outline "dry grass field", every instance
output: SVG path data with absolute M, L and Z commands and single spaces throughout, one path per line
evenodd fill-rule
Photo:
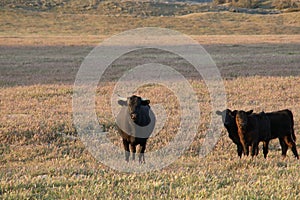
M 215 61 L 223 78 L 226 90 L 228 107 L 234 109 L 249 109 L 271 111 L 287 108 L 292 110 L 294 114 L 296 136 L 300 139 L 300 58 L 299 13 L 290 13 L 271 16 L 224 13 L 195 14 L 179 17 L 129 18 L 81 15 L 58 15 L 51 13 L 40 13 L 8 11 L 1 11 L 0 24 L 0 193 L 1 199 L 300 199 L 300 162 L 294 158 L 290 150 L 286 159 L 282 159 L 278 140 L 272 141 L 269 146 L 270 150 L 267 160 L 263 158 L 262 151 L 257 158 L 244 157 L 239 159 L 236 152 L 236 147 L 228 137 L 225 128 L 213 151 L 204 158 L 199 157 L 199 152 L 210 118 L 210 98 L 204 80 L 187 77 L 199 99 L 199 106 L 201 113 L 198 132 L 191 145 L 177 161 L 163 169 L 146 173 L 122 173 L 111 169 L 94 158 L 79 139 L 72 123 L 72 104 L 73 86 L 77 72 L 83 60 L 97 43 L 110 36 L 121 31 L 137 27 L 156 26 L 171 28 L 190 35 L 202 44 Z M 153 104 L 160 103 L 164 104 L 173 117 L 160 133 L 148 141 L 147 151 L 153 151 L 168 144 L 178 127 L 178 107 L 176 101 L 170 103 L 167 99 L 175 96 L 171 92 L 157 86 L 141 88 L 138 93 L 151 99 Z M 117 147 L 122 147 L 120 139 L 117 134 L 110 109 L 110 97 L 115 84 L 114 80 L 108 80 L 97 89 L 96 109 L 99 121 L 105 124 L 110 138 Z M 300 153 L 300 143 L 298 138 L 297 147 Z

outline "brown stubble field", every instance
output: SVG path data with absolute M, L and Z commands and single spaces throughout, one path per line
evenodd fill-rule
M 142 174 L 117 172 L 103 165 L 90 154 L 77 136 L 72 123 L 72 102 L 73 86 L 76 74 L 83 60 L 98 42 L 109 36 L 107 35 L 98 36 L 88 35 L 74 36 L 34 35 L 16 36 L 12 37 L 8 35 L 0 37 L 1 66 L 0 121 L 0 196 L 4 199 L 41 199 L 92 199 L 96 198 L 119 199 L 286 199 L 296 199 L 300 197 L 300 183 L 299 162 L 293 156 L 289 149 L 287 159 L 282 160 L 279 143 L 276 139 L 270 143 L 270 151 L 267 160 L 263 159 L 262 152 L 255 158 L 245 157 L 238 159 L 236 152 L 236 148 L 228 138 L 225 130 L 223 129 L 221 138 L 212 152 L 204 158 L 199 158 L 199 152 L 210 117 L 210 98 L 204 82 L 191 76 L 189 80 L 198 97 L 201 116 L 198 132 L 189 149 L 173 164 L 161 170 Z M 271 111 L 288 108 L 294 113 L 296 135 L 300 138 L 300 42 L 299 34 L 289 34 L 285 35 L 193 35 L 192 37 L 205 47 L 219 67 L 226 90 L 228 107 L 234 109 L 253 109 L 258 112 L 262 110 Z M 153 99 L 152 103 L 164 103 L 173 117 L 159 134 L 149 139 L 147 151 L 155 150 L 167 144 L 174 135 L 178 127 L 177 105 L 175 100 L 171 105 L 167 98 L 174 99 L 174 94 L 160 87 L 151 86 L 140 89 L 139 94 Z M 111 140 L 121 149 L 121 142 L 116 133 L 109 106 L 110 98 L 114 85 L 114 81 L 106 81 L 97 91 L 96 107 L 99 120 L 106 125 Z M 298 152 L 300 147 L 298 140 Z

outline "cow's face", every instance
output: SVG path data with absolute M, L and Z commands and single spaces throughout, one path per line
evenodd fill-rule
M 222 111 L 218 111 L 215 113 L 222 116 L 222 120 L 224 125 L 226 128 L 230 128 L 231 126 L 235 126 L 235 116 L 237 111 L 236 110 L 232 111 L 229 109 L 227 109 L 225 110 L 221 112 Z
M 223 122 L 225 127 L 229 127 L 235 125 L 235 119 L 237 110 L 236 112 L 236 110 L 232 111 L 230 109 L 226 109 L 225 112 L 225 117 Z
M 245 130 L 248 124 L 248 117 L 251 113 L 252 115 L 253 110 L 247 111 L 248 112 L 241 110 L 239 111 L 237 111 L 236 116 L 236 122 L 237 126 L 241 128 L 243 130 Z
M 131 119 L 135 121 L 137 118 L 141 104 L 141 98 L 137 96 L 133 95 L 134 96 L 128 97 L 127 101 L 129 112 Z
M 237 110 L 232 111 L 229 109 L 227 109 L 223 111 L 217 111 L 216 114 L 221 115 L 222 115 L 223 124 L 227 130 L 229 138 L 236 144 L 238 145 L 240 144 L 239 137 L 237 132 L 237 128 L 235 119 L 237 111 Z
M 141 106 L 149 106 L 150 102 L 150 100 L 145 100 L 138 96 L 134 95 L 130 97 L 128 97 L 126 102 L 119 101 L 119 104 L 122 105 L 127 105 L 130 116 L 131 119 L 136 122 L 139 116 L 140 112 Z

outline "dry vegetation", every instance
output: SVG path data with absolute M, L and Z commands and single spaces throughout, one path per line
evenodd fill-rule
M 226 3 L 233 6 L 248 8 L 265 8 L 286 9 L 290 9 L 290 11 L 295 10 L 293 11 L 299 10 L 300 6 L 300 2 L 297 0 L 271 0 L 273 1 L 267 0 L 214 0 L 213 2 L 216 4 L 224 4 Z
M 124 174 L 112 170 L 95 160 L 76 136 L 72 123 L 72 84 L 81 61 L 92 47 L 72 46 L 59 47 L 55 46 L 37 47 L 1 46 L 2 53 L 1 66 L 9 67 L 0 71 L 2 75 L 1 102 L 1 184 L 0 191 L 3 198 L 92 198 L 96 197 L 112 199 L 119 198 L 143 198 L 147 199 L 168 198 L 255 198 L 293 199 L 299 197 L 299 162 L 294 159 L 290 151 L 286 160 L 280 158 L 280 148 L 277 140 L 272 141 L 268 160 L 264 160 L 261 154 L 256 159 L 244 158 L 238 160 L 235 147 L 227 137 L 225 130 L 213 152 L 204 158 L 197 157 L 209 119 L 209 98 L 205 84 L 200 80 L 190 80 L 198 96 L 202 115 L 199 131 L 191 146 L 177 162 L 162 170 L 144 174 Z M 270 111 L 286 108 L 291 109 L 295 115 L 295 129 L 298 136 L 300 128 L 299 101 L 300 97 L 299 60 L 299 44 L 279 44 L 206 44 L 206 48 L 216 61 L 224 78 L 229 107 Z M 104 123 L 108 129 L 110 138 L 118 147 L 122 147 L 111 116 L 109 104 L 113 83 L 108 83 L 98 89 L 97 110 L 100 121 Z M 149 140 L 148 151 L 155 150 L 167 144 L 179 124 L 171 120 L 162 132 Z M 176 106 L 166 101 L 168 95 L 163 90 L 149 87 L 139 93 L 152 99 L 154 103 L 165 103 L 172 114 L 177 112 Z
M 87 36 L 91 35 L 102 36 L 104 35 L 109 36 L 127 30 L 139 27 L 156 27 L 169 28 L 190 35 L 229 35 L 234 34 L 253 35 L 260 34 L 258 35 L 289 34 L 298 34 L 300 25 L 299 12 L 270 15 L 255 15 L 243 13 L 221 12 L 215 12 L 199 13 L 173 17 L 168 16 L 164 17 L 150 17 L 144 18 L 129 16 L 106 16 L 87 14 L 67 14 L 39 12 L 5 10 L 0 12 L 0 22 L 1 26 L 0 36 L 14 36 L 18 37 L 31 35 L 42 36 L 54 35 L 59 36 Z
M 228 107 L 235 109 L 249 109 L 270 111 L 288 108 L 294 112 L 296 136 L 300 138 L 300 50 L 298 13 L 292 13 L 268 16 L 227 13 L 215 13 L 195 14 L 179 17 L 145 18 L 127 18 L 90 15 L 66 15 L 62 14 L 6 11 L 0 13 L 1 34 L 0 43 L 0 198 L 6 199 L 160 199 L 300 199 L 300 164 L 288 150 L 288 158 L 282 161 L 278 140 L 271 141 L 268 160 L 263 159 L 262 151 L 255 159 L 247 158 L 238 159 L 235 145 L 228 139 L 225 129 L 214 150 L 203 159 L 198 156 L 203 139 L 210 117 L 209 95 L 206 87 L 202 80 L 195 78 L 193 71 L 184 70 L 199 99 L 199 105 L 202 114 L 198 132 L 192 144 L 180 159 L 164 169 L 143 174 L 133 173 L 120 173 L 105 166 L 94 158 L 79 139 L 72 123 L 72 105 L 73 85 L 78 68 L 85 57 L 98 42 L 117 32 L 136 27 L 162 24 L 161 26 L 178 30 L 188 34 L 194 34 L 193 38 L 203 44 L 217 64 L 223 77 L 227 95 Z M 157 135 L 149 140 L 147 151 L 152 151 L 166 145 L 173 136 L 178 127 L 177 102 L 168 101 L 168 94 L 174 97 L 171 92 L 158 87 L 142 87 L 139 93 L 151 99 L 153 104 L 164 103 L 174 120 L 169 120 L 168 125 Z M 97 90 L 97 113 L 100 122 L 105 124 L 111 139 L 118 148 L 122 146 L 116 131 L 110 109 L 110 96 L 118 73 L 108 72 L 116 75 L 113 80 L 108 79 Z M 220 34 L 240 33 L 273 35 L 233 35 L 215 35 Z M 134 58 L 136 54 L 129 54 L 125 61 Z M 124 67 L 121 59 L 116 67 Z M 300 153 L 299 139 L 296 145 Z M 215 34 L 201 36 L 200 33 Z M 166 55 L 170 62 L 172 57 Z
M 74 1 L 63 0 L 1 0 L 0 6 L 7 9 L 38 11 L 57 12 L 73 14 L 77 13 L 88 13 L 104 15 L 127 15 L 143 17 L 152 16 L 175 16 L 201 12 L 228 10 L 232 7 L 248 8 L 272 10 L 276 9 L 288 11 L 298 11 L 300 4 L 298 0 L 213 0 L 212 3 L 190 4 L 183 1 L 148 1 L 150 0 L 135 1 L 125 0 L 127 1 L 115 0 L 72 0 Z

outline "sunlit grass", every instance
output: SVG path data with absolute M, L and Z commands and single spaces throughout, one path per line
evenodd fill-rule
M 188 34 L 193 34 L 195 39 L 206 44 L 208 50 L 216 61 L 224 78 L 228 107 L 234 109 L 253 109 L 257 112 L 263 110 L 267 112 L 287 108 L 293 110 L 296 134 L 299 138 L 300 122 L 300 83 L 298 63 L 299 57 L 299 35 L 288 35 L 298 33 L 299 23 L 296 19 L 299 14 L 295 13 L 272 16 L 252 16 L 243 14 L 225 13 L 221 14 L 215 13 L 197 14 L 180 17 L 162 17 L 142 19 L 130 17 L 114 17 L 86 15 L 67 15 L 61 14 L 6 11 L 0 13 L 0 22 L 2 30 L 0 41 L 1 45 L 0 116 L 0 198 L 6 199 L 185 199 L 300 199 L 300 183 L 299 162 L 293 156 L 289 149 L 287 159 L 283 160 L 278 140 L 274 140 L 269 144 L 270 150 L 266 161 L 261 152 L 257 158 L 244 157 L 239 159 L 236 152 L 236 147 L 227 136 L 225 129 L 222 130 L 222 135 L 213 151 L 204 158 L 198 156 L 210 118 L 210 99 L 205 83 L 198 79 L 190 81 L 198 97 L 201 116 L 197 134 L 188 150 L 176 161 L 164 169 L 143 174 L 117 172 L 104 165 L 89 153 L 78 136 L 72 120 L 72 105 L 73 85 L 78 68 L 83 59 L 97 43 L 115 33 L 132 28 L 144 26 L 153 26 L 170 27 Z M 165 105 L 171 118 L 160 133 L 148 141 L 147 152 L 158 149 L 168 144 L 178 129 L 179 118 L 178 103 L 171 92 L 160 87 L 143 87 L 138 93 L 151 99 L 152 104 L 161 103 Z M 120 138 L 116 131 L 114 120 L 111 113 L 110 98 L 114 83 L 108 82 L 99 86 L 97 92 L 96 107 L 99 123 L 104 124 L 116 148 L 122 148 Z M 217 35 L 226 33 L 243 34 L 261 34 L 255 36 Z M 270 33 L 287 35 L 261 35 Z M 213 34 L 213 36 L 199 36 L 202 34 Z M 297 147 L 300 152 L 299 139 Z
M 247 158 L 238 159 L 236 152 L 236 148 L 228 138 L 224 130 L 223 134 L 213 152 L 203 159 L 198 156 L 198 151 L 202 143 L 200 136 L 206 126 L 202 126 L 188 151 L 177 161 L 163 170 L 144 174 L 127 174 L 116 172 L 102 165 L 99 161 L 95 160 L 76 136 L 72 123 L 72 109 L 71 105 L 72 91 L 72 86 L 56 85 L 30 86 L 2 88 L 1 93 L 1 193 L 3 198 L 95 198 L 139 198 L 143 199 L 162 198 L 228 198 L 232 197 L 241 198 L 267 198 L 271 196 L 277 199 L 286 198 L 299 199 L 299 163 L 288 151 L 288 159 L 282 160 L 277 140 L 271 141 L 269 157 L 266 161 L 261 154 L 255 159 Z M 295 129 L 298 136 L 300 115 L 297 111 L 300 105 L 295 103 L 295 99 L 300 98 L 299 77 L 249 77 L 225 81 L 228 97 L 228 107 L 235 108 L 271 111 L 278 109 L 288 108 L 295 112 Z M 170 122 L 161 136 L 150 138 L 147 151 L 162 147 L 167 144 L 164 140 L 171 136 L 171 129 L 177 126 L 177 122 Z M 108 115 L 109 105 L 104 101 L 99 101 L 98 116 Z M 198 95 L 206 95 L 204 82 L 195 81 L 193 85 Z M 155 95 L 154 103 L 164 99 L 164 92 L 160 88 L 161 94 L 156 90 L 147 94 L 149 96 Z M 200 101 L 200 108 L 203 113 L 210 112 L 206 101 Z M 117 134 L 111 139 L 115 139 L 116 148 L 123 148 Z M 113 86 L 109 85 L 99 90 L 99 94 L 104 94 L 105 90 L 110 91 Z M 200 123 L 208 124 L 209 116 L 204 115 Z M 65 137 L 62 133 L 71 134 L 76 137 Z M 110 130 L 114 136 L 114 127 Z M 106 122 L 113 124 L 111 120 Z
M 173 29 L 189 35 L 217 35 L 240 34 L 244 35 L 267 34 L 299 34 L 299 20 L 295 20 L 300 16 L 299 12 L 291 13 L 286 13 L 274 15 L 254 15 L 241 13 L 223 12 L 216 12 L 198 13 L 182 16 L 169 16 L 147 17 L 146 18 L 129 16 L 111 16 L 88 14 L 67 14 L 55 13 L 6 10 L 1 10 L 0 15 L 0 23 L 2 30 L 0 34 L 2 36 L 47 35 L 52 35 L 75 36 L 82 35 L 86 36 L 90 35 L 103 36 L 101 35 L 109 36 L 127 30 L 144 27 L 157 27 Z
M 252 160 L 248 158 L 239 159 L 231 154 L 235 153 L 229 149 L 223 149 L 223 151 L 216 151 L 203 159 L 196 156 L 192 157 L 188 156 L 181 158 L 170 166 L 160 171 L 143 174 L 129 174 L 113 171 L 102 165 L 93 159 L 88 152 L 79 149 L 83 149 L 81 144 L 77 142 L 72 145 L 64 145 L 58 148 L 54 146 L 19 146 L 11 147 L 10 157 L 27 157 L 26 159 L 16 160 L 11 159 L 7 164 L 2 164 L 1 177 L 1 192 L 3 198 L 106 198 L 110 199 L 123 198 L 155 199 L 160 198 L 196 198 L 200 199 L 215 198 L 261 198 L 266 199 L 271 196 L 277 199 L 287 198 L 292 199 L 299 198 L 299 162 L 292 157 L 282 161 L 279 155 L 271 154 L 267 161 L 261 156 Z

